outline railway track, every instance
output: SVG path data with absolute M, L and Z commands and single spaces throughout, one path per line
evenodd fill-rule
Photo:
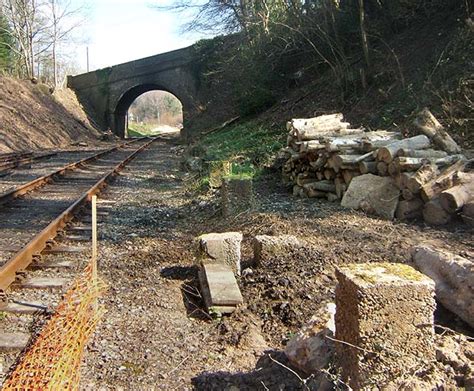
M 69 164 L 54 172 L 20 186 L 0 196 L 0 311 L 7 309 L 9 304 L 8 291 L 12 284 L 24 284 L 28 279 L 28 267 L 41 265 L 42 253 L 52 252 L 57 246 L 55 239 L 58 235 L 66 240 L 77 241 L 87 241 L 90 236 L 90 226 L 75 227 L 73 230 L 81 235 L 67 235 L 68 226 L 75 216 L 86 206 L 93 195 L 98 193 L 106 184 L 115 175 L 131 160 L 155 140 L 146 138 L 132 141 L 99 153 L 88 158 Z

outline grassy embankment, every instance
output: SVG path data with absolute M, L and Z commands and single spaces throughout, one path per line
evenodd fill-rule
M 246 178 L 250 178 L 257 179 L 266 165 L 270 163 L 271 159 L 283 146 L 286 141 L 286 132 L 283 127 L 270 126 L 264 122 L 253 120 L 248 121 L 229 126 L 218 131 L 208 134 L 203 137 L 194 145 L 193 149 L 203 158 L 205 162 L 224 161 L 231 161 L 231 177 Z M 205 173 L 200 182 L 205 185 L 208 181 L 208 173 Z
M 138 137 L 155 136 L 160 135 L 161 131 L 158 125 L 148 124 L 129 123 L 128 130 L 128 137 Z

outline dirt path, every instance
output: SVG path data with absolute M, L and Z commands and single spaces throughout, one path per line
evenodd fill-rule
M 335 283 L 333 275 L 334 266 L 341 263 L 367 261 L 389 261 L 406 262 L 408 249 L 415 242 L 426 240 L 435 241 L 460 253 L 472 253 L 472 233 L 461 227 L 453 227 L 449 230 L 434 230 L 421 226 L 388 222 L 347 211 L 332 204 L 293 199 L 277 183 L 275 174 L 270 175 L 257 187 L 259 210 L 224 220 L 219 215 L 217 195 L 195 196 L 189 190 L 190 178 L 179 170 L 181 148 L 172 137 L 167 136 L 137 158 L 122 174 L 103 197 L 116 202 L 101 227 L 100 257 L 102 274 L 111 286 L 103 302 L 108 310 L 88 348 L 82 372 L 82 388 L 93 390 L 182 390 L 189 389 L 214 390 L 303 389 L 301 382 L 290 372 L 268 357 L 269 352 L 278 363 L 287 364 L 280 351 L 292 333 L 296 332 L 325 302 L 332 300 Z M 265 269 L 254 269 L 239 281 L 247 305 L 223 321 L 212 320 L 201 310 L 192 253 L 194 237 L 202 232 L 240 230 L 244 233 L 244 263 L 250 264 L 250 237 L 254 234 L 273 234 L 290 233 L 304 238 L 312 244 L 311 250 L 293 263 L 278 262 Z

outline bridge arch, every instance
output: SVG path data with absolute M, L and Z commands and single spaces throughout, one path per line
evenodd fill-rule
M 166 88 L 159 84 L 153 83 L 146 83 L 144 84 L 140 84 L 130 88 L 123 93 L 112 106 L 116 109 L 113 110 L 113 127 L 116 134 L 126 135 L 128 123 L 127 122 L 127 114 L 130 107 L 137 98 L 146 93 L 152 91 L 164 91 L 170 93 L 180 101 L 183 107 L 183 122 L 185 119 L 185 114 L 186 112 L 184 99 L 177 95 L 172 89 Z
M 144 93 L 153 90 L 160 90 L 169 92 L 178 98 L 182 104 L 184 125 L 199 109 L 199 79 L 194 64 L 194 47 L 185 48 L 145 58 L 79 75 L 68 77 L 68 86 L 73 89 L 89 115 L 100 128 L 104 130 L 110 129 L 119 136 L 125 137 L 126 113 L 133 100 Z

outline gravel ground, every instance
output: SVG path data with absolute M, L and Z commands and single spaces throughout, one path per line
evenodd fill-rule
M 318 389 L 310 379 L 306 386 L 291 372 L 281 365 L 289 365 L 281 352 L 289 338 L 322 306 L 333 299 L 335 284 L 334 267 L 340 263 L 374 261 L 408 262 L 408 250 L 413 244 L 429 240 L 470 258 L 473 254 L 472 233 L 459 223 L 438 231 L 423 225 L 389 222 L 345 210 L 334 204 L 295 199 L 276 183 L 277 173 L 270 173 L 259 182 L 256 189 L 259 205 L 255 211 L 224 219 L 220 216 L 218 193 L 199 195 L 191 191 L 192 177 L 180 171 L 181 148 L 172 137 L 158 142 L 137 157 L 103 195 L 104 199 L 115 202 L 107 207 L 108 214 L 101 229 L 100 268 L 110 287 L 103 301 L 108 311 L 88 347 L 82 370 L 82 390 L 187 390 L 283 390 Z M 253 271 L 238 279 L 246 304 L 232 315 L 221 320 L 210 319 L 203 310 L 196 280 L 196 270 L 193 265 L 193 241 L 196 235 L 208 232 L 220 232 L 240 229 L 244 233 L 243 262 Z M 305 239 L 311 244 L 311 251 L 292 262 L 276 260 L 265 268 L 254 268 L 251 264 L 250 238 L 256 234 L 278 234 L 289 233 Z M 441 313 L 437 320 L 466 333 L 473 332 L 457 318 Z M 454 374 L 441 371 L 436 378 L 454 385 Z

